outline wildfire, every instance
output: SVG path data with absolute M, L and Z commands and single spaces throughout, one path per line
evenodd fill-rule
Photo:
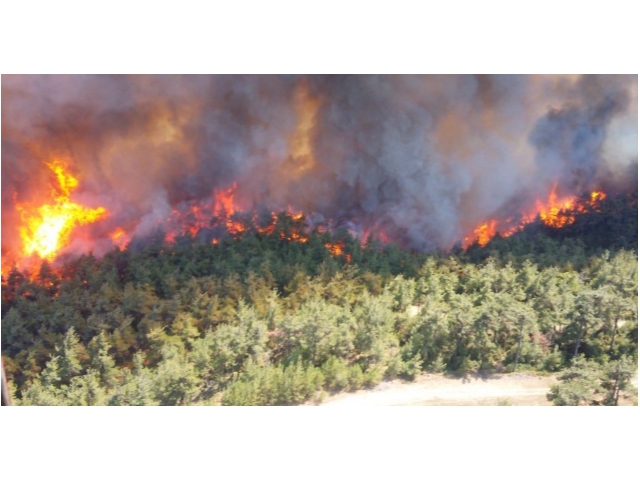
M 174 243 L 180 234 L 188 234 L 194 237 L 202 232 L 212 245 L 218 245 L 226 235 L 236 239 L 248 234 L 279 238 L 282 242 L 304 244 L 310 241 L 309 227 L 303 213 L 288 206 L 287 211 L 279 214 L 275 212 L 259 215 L 257 211 L 242 209 L 236 199 L 237 186 L 234 182 L 229 188 L 214 190 L 208 201 L 185 203 L 175 208 L 165 223 L 166 241 Z M 33 258 L 53 260 L 62 248 L 68 245 L 73 229 L 77 226 L 95 222 L 108 215 L 105 207 L 89 208 L 71 201 L 71 195 L 79 187 L 78 179 L 71 174 L 66 163 L 58 159 L 46 164 L 55 180 L 50 202 L 42 205 L 24 203 L 16 205 L 23 223 L 19 230 L 22 241 L 21 265 L 31 262 Z M 546 201 L 537 200 L 530 210 L 517 217 L 502 219 L 489 219 L 475 228 L 472 234 L 464 239 L 463 248 L 475 243 L 484 247 L 497 233 L 506 238 L 523 229 L 526 225 L 538 220 L 548 227 L 561 228 L 574 222 L 577 214 L 600 208 L 599 203 L 607 197 L 602 191 L 593 191 L 587 199 L 573 196 L 559 197 L 554 184 Z M 131 233 L 123 226 L 119 226 L 107 234 L 114 245 L 124 248 L 130 240 Z M 324 243 L 331 256 L 343 258 L 348 264 L 352 261 L 351 255 L 345 251 L 345 242 L 340 240 Z M 388 243 L 389 239 L 380 228 L 369 225 L 360 240 L 363 246 L 373 237 L 384 243 Z M 322 223 L 312 228 L 321 233 L 330 230 L 331 226 Z
M 474 237 L 481 246 L 484 246 L 496 233 L 496 220 L 491 220 L 484 223 L 477 227 L 474 231 Z
M 289 242 L 303 243 L 307 243 L 309 238 L 299 232 L 294 230 L 288 235 L 283 232 L 280 233 L 280 238 Z
M 129 241 L 129 237 L 126 233 L 123 228 L 117 227 L 114 231 L 109 234 L 109 236 L 114 244 L 121 248 L 123 248 Z
M 215 215 L 226 217 L 228 217 L 236 213 L 236 209 L 234 201 L 235 192 L 237 188 L 237 184 L 234 182 L 230 188 L 214 192 L 214 207 L 213 211 Z
M 227 230 L 232 236 L 237 237 L 247 230 L 247 226 L 242 222 L 231 218 L 238 210 L 235 205 L 234 200 L 235 193 L 238 185 L 234 182 L 230 188 L 214 192 L 214 207 L 213 211 L 214 215 L 224 218 Z
M 384 230 L 378 226 L 375 226 L 375 228 L 370 227 L 366 227 L 363 229 L 363 233 L 360 238 L 360 242 L 363 249 L 369 241 L 376 241 L 385 244 L 391 243 L 390 237 L 386 234 Z
M 277 223 L 277 216 L 274 211 L 271 214 L 270 221 L 265 225 L 259 225 L 258 217 L 257 213 L 254 212 L 253 218 L 253 222 L 256 227 L 257 231 L 263 235 L 271 235 L 275 231 L 275 227 Z
M 174 209 L 171 215 L 166 219 L 168 231 L 164 239 L 172 244 L 181 233 L 187 233 L 194 237 L 203 228 L 211 229 L 217 237 L 209 241 L 214 245 L 218 245 L 221 239 L 219 235 L 229 234 L 234 238 L 253 232 L 267 237 L 277 232 L 277 236 L 283 241 L 298 243 L 307 243 L 310 238 L 302 231 L 305 227 L 303 212 L 295 211 L 289 206 L 283 218 L 273 211 L 265 218 L 260 218 L 257 211 L 247 211 L 240 207 L 235 198 L 237 186 L 234 182 L 229 188 L 214 190 L 209 202 L 195 204 Z M 279 223 L 285 219 L 290 220 L 285 224 Z
M 597 208 L 598 203 L 606 198 L 606 193 L 599 191 L 595 191 L 590 194 L 589 200 L 581 203 L 578 197 L 573 196 L 558 198 L 556 191 L 557 184 L 554 184 L 546 202 L 536 200 L 534 209 L 523 214 L 515 225 L 513 218 L 509 218 L 502 222 L 494 219 L 486 221 L 474 229 L 473 234 L 464 238 L 463 249 L 476 242 L 481 246 L 486 245 L 498 232 L 503 237 L 508 237 L 521 230 L 527 225 L 539 218 L 544 225 L 554 228 L 560 228 L 574 223 L 577 213 L 583 213 L 587 211 L 587 205 L 593 208 Z
M 19 230 L 23 245 L 23 256 L 28 257 L 35 254 L 42 259 L 53 260 L 59 250 L 68 244 L 71 233 L 75 226 L 93 223 L 105 217 L 108 211 L 103 207 L 88 208 L 70 200 L 70 195 L 78 187 L 78 180 L 69 172 L 66 164 L 59 159 L 55 159 L 46 165 L 56 177 L 57 185 L 52 192 L 52 203 L 39 206 L 18 203 L 17 208 L 20 213 L 23 224 Z
M 285 211 L 279 214 L 272 212 L 264 218 L 260 219 L 258 214 L 255 210 L 251 213 L 243 210 L 235 200 L 237 187 L 235 182 L 230 188 L 213 191 L 211 202 L 206 205 L 191 206 L 181 211 L 174 210 L 171 217 L 167 219 L 170 225 L 175 226 L 165 238 L 169 242 L 174 242 L 180 230 L 193 236 L 203 227 L 223 227 L 223 231 L 235 238 L 251 232 L 266 236 L 275 235 L 283 241 L 289 243 L 299 243 L 304 244 L 309 242 L 309 238 L 306 228 L 304 212 L 293 209 L 290 204 Z M 344 251 L 344 241 L 333 243 L 328 242 L 324 245 L 334 257 L 344 257 L 347 263 L 351 262 L 351 255 Z M 213 245 L 219 245 L 221 239 L 217 236 L 209 242 Z
M 344 255 L 347 263 L 351 263 L 351 254 L 345 253 L 344 248 L 345 247 L 344 243 L 340 241 L 340 242 L 333 243 L 329 242 L 325 243 L 325 247 L 328 249 L 332 256 L 336 257 Z
M 307 244 L 310 240 L 310 228 L 320 233 L 330 231 L 332 227 L 326 223 L 311 227 L 306 221 L 304 213 L 290 206 L 282 213 L 271 212 L 261 216 L 256 210 L 245 210 L 237 201 L 237 184 L 233 184 L 227 188 L 214 190 L 208 201 L 186 202 L 175 207 L 170 215 L 159 225 L 165 230 L 165 241 L 175 243 L 180 236 L 187 234 L 194 238 L 199 235 L 213 245 L 220 245 L 226 235 L 236 239 L 248 234 L 256 234 L 263 237 L 279 238 L 281 242 Z M 55 159 L 46 165 L 51 172 L 53 185 L 49 202 L 43 204 L 27 203 L 16 203 L 23 224 L 19 229 L 22 242 L 18 264 L 21 268 L 34 266 L 36 259 L 53 260 L 62 249 L 69 244 L 74 227 L 99 221 L 109 213 L 104 207 L 90 208 L 71 201 L 72 194 L 79 187 L 79 181 L 70 171 L 67 163 L 59 159 Z M 125 224 L 115 227 L 104 235 L 116 246 L 124 249 L 130 241 L 134 232 Z M 342 240 L 324 244 L 331 256 L 344 259 L 348 264 L 353 259 L 345 250 L 345 244 Z M 3 273 L 11 261 L 3 256 Z M 386 240 L 381 232 L 376 232 L 374 237 Z
M 537 202 L 537 210 L 538 208 L 540 218 L 544 224 L 558 229 L 575 221 L 575 216 L 574 212 L 577 198 L 573 197 L 558 200 L 556 192 L 556 186 L 554 185 L 546 205 Z
M 179 226 L 166 235 L 166 240 L 173 243 L 180 231 L 194 235 L 198 232 L 200 228 L 209 227 L 213 228 L 220 227 L 234 238 L 238 238 L 243 235 L 252 232 L 265 236 L 277 235 L 280 240 L 289 243 L 307 244 L 309 240 L 303 212 L 298 211 L 289 206 L 286 211 L 280 214 L 273 212 L 260 220 L 258 212 L 248 213 L 238 206 L 235 200 L 236 186 L 235 182 L 230 188 L 214 191 L 210 203 L 203 205 L 184 207 L 182 211 L 174 210 L 171 216 L 167 219 L 170 225 Z M 351 262 L 351 255 L 344 251 L 344 242 L 340 241 L 335 243 L 327 242 L 325 246 L 333 257 L 343 257 L 347 262 Z M 220 245 L 221 238 L 217 236 L 209 241 L 213 245 Z

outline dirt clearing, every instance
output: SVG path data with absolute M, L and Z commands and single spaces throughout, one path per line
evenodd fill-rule
M 481 405 L 548 406 L 552 404 L 545 398 L 551 386 L 558 381 L 552 376 L 540 376 L 520 374 L 504 374 L 487 377 L 449 378 L 442 375 L 424 375 L 417 378 L 415 382 L 405 382 L 398 380 L 383 383 L 370 390 L 363 390 L 352 393 L 342 393 L 327 397 L 321 406 L 380 406 L 425 405 Z

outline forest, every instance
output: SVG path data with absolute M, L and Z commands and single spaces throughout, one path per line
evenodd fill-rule
M 362 244 L 343 230 L 309 232 L 305 242 L 294 241 L 304 225 L 304 218 L 280 212 L 275 228 L 267 232 L 254 228 L 248 219 L 234 218 L 246 224 L 241 233 L 209 244 L 187 235 L 166 243 L 163 232 L 98 258 L 90 254 L 51 264 L 43 262 L 37 271 L 10 270 L 2 276 L 2 357 L 14 405 L 291 405 L 322 401 L 327 394 L 372 387 L 389 378 L 413 379 L 424 371 L 457 376 L 524 371 L 555 374 L 562 382 L 548 394 L 556 405 L 600 404 L 617 406 L 620 396 L 634 396 L 629 384 L 638 362 L 637 192 L 608 196 L 596 211 L 581 212 L 572 224 L 556 230 L 536 221 L 508 239 L 497 236 L 486 245 L 427 254 L 409 251 L 370 237 Z

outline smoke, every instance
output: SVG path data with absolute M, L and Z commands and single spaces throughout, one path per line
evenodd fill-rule
M 562 194 L 580 194 L 603 183 L 611 188 L 629 181 L 628 172 L 637 171 L 637 76 L 9 76 L 2 76 L 2 254 L 18 247 L 16 203 L 43 199 L 50 189 L 46 163 L 54 156 L 68 159 L 82 184 L 73 197 L 89 206 L 105 206 L 111 215 L 105 220 L 87 228 L 95 243 L 81 248 L 108 248 L 107 233 L 118 226 L 139 237 L 151 234 L 176 209 L 187 203 L 211 200 L 213 192 L 237 184 L 237 200 L 247 208 L 283 209 L 289 206 L 318 216 L 357 223 L 364 230 L 377 230 L 404 246 L 424 251 L 451 246 L 486 218 L 504 215 L 545 195 L 556 181 Z
M 537 122 L 530 137 L 537 151 L 537 163 L 550 179 L 559 179 L 564 186 L 571 190 L 592 188 L 600 175 L 604 174 L 607 165 L 603 156 L 603 147 L 612 119 L 624 112 L 629 104 L 630 95 L 620 78 L 609 78 L 589 76 L 580 79 L 576 89 L 577 101 L 553 109 Z

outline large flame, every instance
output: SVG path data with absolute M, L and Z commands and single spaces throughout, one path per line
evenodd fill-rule
M 205 230 L 204 238 L 216 246 L 224 237 L 236 239 L 247 234 L 266 236 L 276 235 L 283 242 L 304 244 L 309 242 L 311 230 L 321 233 L 332 229 L 331 224 L 318 224 L 312 228 L 302 213 L 289 206 L 286 212 L 260 215 L 255 210 L 243 208 L 236 199 L 237 184 L 233 183 L 229 188 L 214 190 L 208 201 L 184 203 L 173 211 L 161 227 L 165 230 L 165 240 L 173 244 L 180 235 L 195 237 Z M 19 265 L 23 268 L 35 258 L 51 260 L 68 244 L 73 230 L 77 226 L 98 221 L 108 213 L 104 207 L 89 208 L 70 200 L 72 193 L 78 186 L 78 179 L 71 174 L 65 162 L 56 159 L 47 164 L 56 181 L 51 196 L 51 202 L 41 205 L 23 203 L 17 205 L 23 223 L 19 230 L 23 245 Z M 587 211 L 587 207 L 596 208 L 606 195 L 599 191 L 594 191 L 588 199 L 571 196 L 559 198 L 555 184 L 545 201 L 537 200 L 530 210 L 524 212 L 517 218 L 489 219 L 475 228 L 472 234 L 464 238 L 463 248 L 476 243 L 484 247 L 497 233 L 506 238 L 523 229 L 526 225 L 539 219 L 543 224 L 553 228 L 561 228 L 574 222 L 578 213 Z M 126 246 L 134 232 L 122 224 L 107 234 L 113 244 L 122 248 Z M 343 258 L 349 264 L 353 258 L 345 250 L 345 244 L 342 240 L 324 243 L 331 256 Z M 371 237 L 388 244 L 389 239 L 380 228 L 364 225 L 363 230 L 364 234 L 360 239 L 363 245 Z
M 606 193 L 599 191 L 593 191 L 587 201 L 581 201 L 577 196 L 570 196 L 559 198 L 556 191 L 558 184 L 554 184 L 546 201 L 536 200 L 535 205 L 530 211 L 524 213 L 515 223 L 513 217 L 502 221 L 495 219 L 487 220 L 475 228 L 472 235 L 465 237 L 462 248 L 466 248 L 472 244 L 477 243 L 481 246 L 486 245 L 498 232 L 503 237 L 508 237 L 521 230 L 527 225 L 539 218 L 544 225 L 554 228 L 561 228 L 575 222 L 576 214 L 587 212 L 587 206 L 597 208 L 598 203 L 605 199 Z
M 240 210 L 236 205 L 234 199 L 235 193 L 237 189 L 237 184 L 235 182 L 230 188 L 223 190 L 214 192 L 214 207 L 213 211 L 214 215 L 223 219 L 227 230 L 232 236 L 237 237 L 247 230 L 249 227 L 239 220 L 233 218 L 233 215 L 240 212 Z
M 22 256 L 27 257 L 34 255 L 40 258 L 50 260 L 54 259 L 59 251 L 67 245 L 72 231 L 76 226 L 95 222 L 106 216 L 107 212 L 104 207 L 90 208 L 81 205 L 70 200 L 71 193 L 78 187 L 78 180 L 68 170 L 67 164 L 58 158 L 46 164 L 56 177 L 57 184 L 51 194 L 52 202 L 38 206 L 26 203 L 16 204 L 21 216 L 22 226 L 18 229 L 22 240 Z

